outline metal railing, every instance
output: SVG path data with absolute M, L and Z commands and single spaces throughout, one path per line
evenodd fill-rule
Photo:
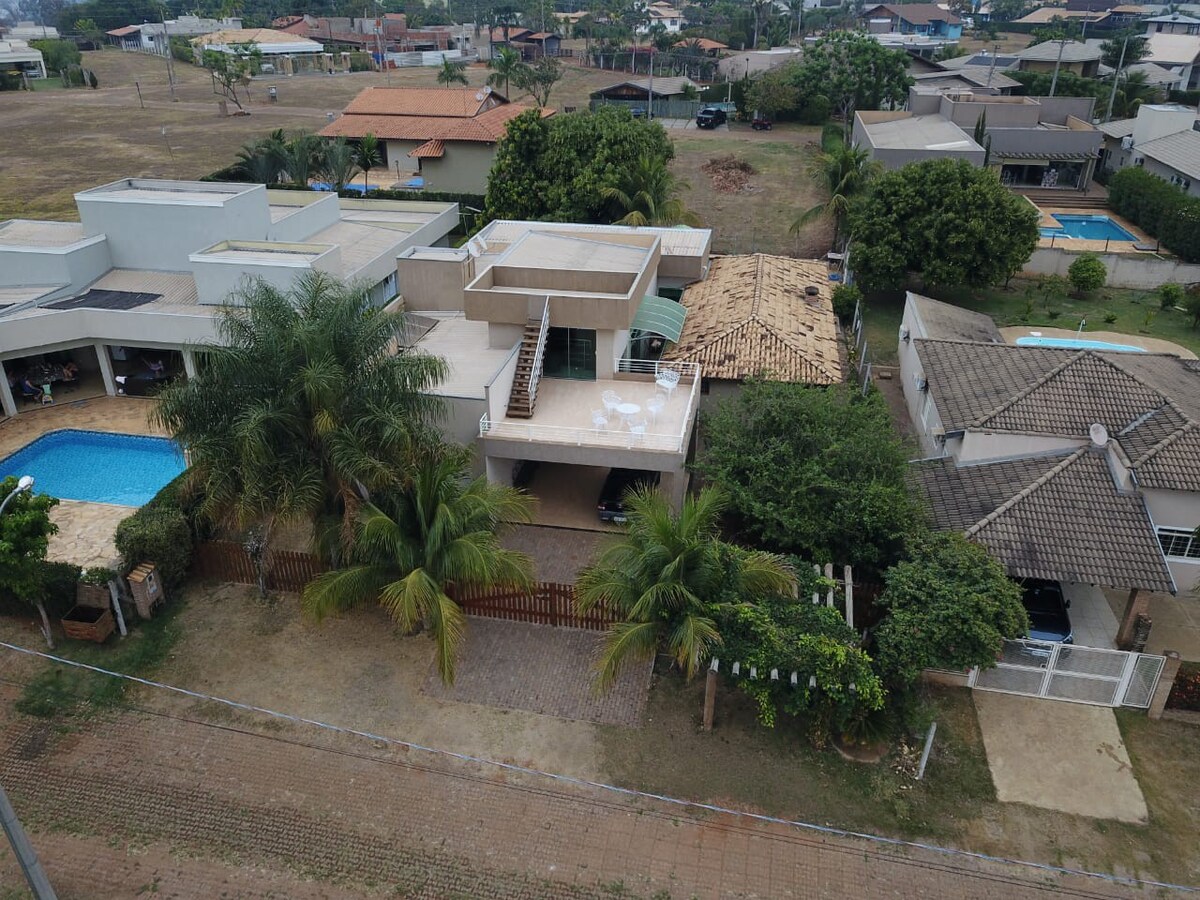
M 595 427 L 547 425 L 536 422 L 536 414 L 532 420 L 494 420 L 486 413 L 480 418 L 479 433 L 480 438 L 497 438 L 509 440 L 619 449 L 645 450 L 678 453 L 684 450 L 689 424 L 696 408 L 701 381 L 699 364 L 686 362 L 622 359 L 617 361 L 618 373 L 639 374 L 656 378 L 659 373 L 666 370 L 678 371 L 680 375 L 680 389 L 685 379 L 691 380 L 679 430 L 671 433 L 653 432 L 636 433 Z
M 549 296 L 547 296 L 543 310 L 539 333 L 529 383 L 529 393 L 531 409 L 536 401 L 538 387 L 541 379 L 545 347 L 547 342 L 549 315 Z

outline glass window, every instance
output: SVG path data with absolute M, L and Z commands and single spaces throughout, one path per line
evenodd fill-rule
M 1200 560 L 1200 541 L 1196 537 L 1195 532 L 1186 529 L 1159 527 L 1157 533 L 1164 555 L 1168 557 Z
M 567 378 L 583 380 L 596 380 L 596 331 L 591 329 L 551 327 L 548 331 L 544 358 L 543 375 L 547 377 Z

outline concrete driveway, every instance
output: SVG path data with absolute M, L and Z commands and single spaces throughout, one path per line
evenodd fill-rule
M 1021 803 L 1071 814 L 1143 824 L 1148 820 L 1147 807 L 1111 708 L 975 690 L 974 701 L 991 772 L 999 801 Z

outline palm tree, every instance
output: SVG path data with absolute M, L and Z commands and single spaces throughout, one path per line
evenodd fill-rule
M 532 583 L 532 562 L 526 555 L 500 547 L 497 531 L 509 523 L 530 521 L 532 498 L 512 487 L 490 484 L 484 476 L 468 481 L 469 452 L 458 448 L 421 461 L 405 488 L 385 493 L 362 506 L 357 525 L 351 566 L 323 574 L 306 586 L 302 600 L 304 611 L 318 620 L 332 613 L 368 603 L 379 603 L 406 633 L 424 623 L 435 641 L 439 674 L 447 685 L 453 682 L 457 652 L 464 634 L 465 618 L 453 595 L 460 588 L 502 586 L 529 587 Z
M 695 226 L 701 225 L 700 219 L 687 209 L 679 194 L 686 185 L 679 182 L 669 170 L 665 162 L 656 157 L 642 156 L 633 167 L 622 171 L 616 184 L 602 187 L 600 193 L 604 199 L 612 201 L 622 214 L 614 223 L 635 226 L 670 226 L 680 224 Z
M 311 273 L 286 292 L 259 280 L 233 296 L 218 317 L 219 342 L 196 348 L 202 363 L 196 376 L 165 388 L 153 415 L 188 451 L 190 460 L 188 488 L 199 493 L 198 512 L 211 522 L 259 526 L 266 541 L 276 520 L 317 524 L 325 558 L 335 561 L 351 534 L 357 510 L 366 494 L 401 485 L 424 448 L 438 444 L 435 420 L 442 407 L 429 392 L 447 372 L 444 360 L 411 351 L 395 353 L 405 334 L 405 315 L 376 308 L 364 286 L 346 286 L 322 273 Z
M 308 188 L 311 175 L 321 169 L 325 147 L 325 142 L 315 134 L 301 133 L 292 138 L 285 147 L 284 166 L 292 183 Z
M 466 66 L 461 63 L 456 63 L 449 59 L 445 58 L 437 75 L 437 82 L 442 85 L 449 86 L 456 84 L 468 85 L 468 79 L 464 71 Z
M 487 64 L 492 70 L 485 83 L 495 88 L 503 84 L 505 97 L 510 99 L 510 82 L 517 77 L 525 65 L 519 52 L 509 47 L 502 47 Z
M 373 133 L 367 132 L 360 140 L 356 149 L 356 163 L 363 172 L 364 176 L 364 193 L 369 190 L 368 181 L 369 171 L 373 168 L 382 165 L 383 159 L 379 141 Z
M 719 540 L 719 518 L 727 505 L 727 495 L 719 489 L 707 486 L 697 497 L 686 498 L 679 516 L 673 515 L 664 497 L 654 489 L 636 489 L 627 496 L 628 521 L 624 537 L 604 551 L 597 562 L 583 571 L 576 586 L 578 607 L 585 613 L 602 604 L 622 615 L 625 620 L 609 629 L 599 664 L 599 686 L 610 686 L 627 657 L 651 657 L 661 645 L 687 677 L 691 678 L 722 640 L 711 614 L 716 596 L 731 589 L 740 593 L 788 593 L 795 585 L 794 575 L 782 559 L 766 552 L 743 550 Z
M 353 177 L 357 170 L 356 160 L 357 154 L 355 148 L 348 143 L 344 137 L 339 137 L 327 144 L 324 151 L 320 169 L 321 173 L 330 184 L 334 191 L 341 191 Z
M 878 163 L 872 161 L 868 151 L 847 142 L 840 126 L 832 125 L 826 127 L 822 137 L 822 151 L 811 163 L 808 174 L 811 179 L 827 191 L 828 199 L 804 212 L 795 219 L 790 229 L 791 234 L 797 234 L 810 223 L 828 217 L 833 219 L 835 228 L 833 246 L 839 250 L 850 209 L 854 202 L 866 192 L 870 182 L 879 170 Z
M 238 162 L 234 167 L 242 176 L 255 183 L 274 184 L 281 180 L 285 172 L 286 156 L 286 137 L 282 129 L 276 129 L 268 137 L 244 146 L 237 152 Z
M 1147 82 L 1147 76 L 1145 72 L 1131 72 L 1125 71 L 1119 79 L 1114 101 L 1114 117 L 1119 118 L 1131 118 L 1136 117 L 1138 109 L 1143 103 L 1153 101 L 1160 93 L 1158 88 Z

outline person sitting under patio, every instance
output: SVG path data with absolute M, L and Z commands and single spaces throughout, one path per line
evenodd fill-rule
M 149 360 L 143 356 L 142 359 L 143 363 L 148 367 L 155 378 L 162 377 L 165 373 L 165 365 L 161 359 Z
M 23 399 L 40 402 L 43 392 L 41 388 L 34 385 L 29 379 L 27 375 L 23 375 L 20 379 L 20 388 Z
M 79 371 L 79 367 L 72 359 L 67 359 L 62 366 L 63 380 L 68 382 L 76 380 Z

